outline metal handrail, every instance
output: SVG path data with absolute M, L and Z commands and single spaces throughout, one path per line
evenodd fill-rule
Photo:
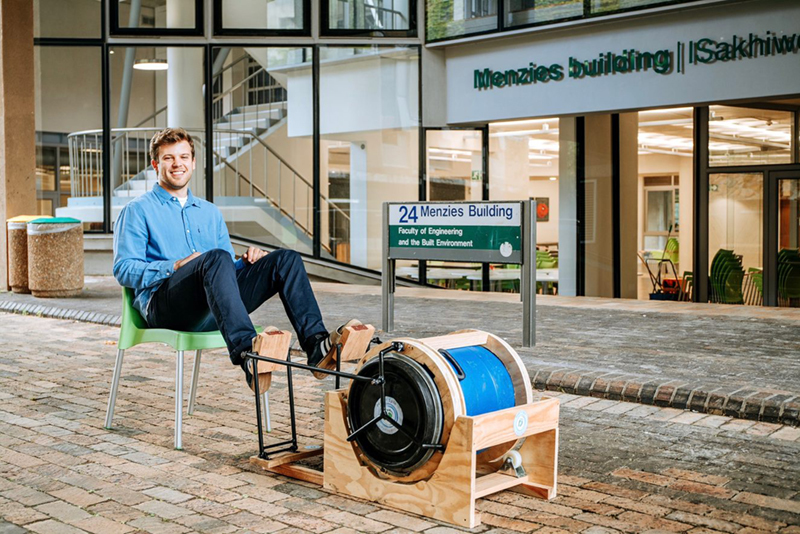
M 235 60 L 227 66 L 223 68 L 213 75 L 216 77 L 222 74 L 228 70 L 229 70 L 240 63 L 244 60 L 249 58 L 249 54 L 244 54 L 237 59 Z
M 253 78 L 265 70 L 263 66 L 235 84 L 230 88 L 213 99 L 212 103 L 216 103 L 224 98 Z
M 166 105 L 161 108 L 152 114 L 135 125 L 134 128 L 136 128 L 140 127 L 145 123 L 153 119 L 154 119 L 160 114 L 166 111 L 168 106 Z

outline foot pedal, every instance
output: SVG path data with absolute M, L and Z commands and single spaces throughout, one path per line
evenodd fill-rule
M 275 327 L 267 327 L 264 331 L 254 338 L 253 343 L 253 351 L 259 355 L 275 359 L 285 360 L 291 346 L 292 336 L 291 332 L 279 330 Z M 286 367 L 279 364 L 258 361 L 259 389 L 263 392 L 267 390 L 271 381 L 271 372 Z M 270 374 L 268 379 L 262 375 Z M 262 389 L 264 383 L 267 387 Z
M 360 325 L 349 326 L 344 329 L 339 342 L 342 346 L 341 357 L 341 361 L 348 361 L 361 360 L 368 350 L 375 331 L 375 326 L 367 324 L 358 324 Z

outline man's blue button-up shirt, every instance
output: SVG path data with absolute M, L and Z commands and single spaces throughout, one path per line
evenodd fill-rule
M 183 207 L 178 199 L 156 184 L 151 191 L 129 202 L 122 210 L 116 222 L 114 232 L 114 276 L 122 286 L 133 288 L 135 295 L 134 306 L 145 318 L 149 299 L 158 287 L 173 273 L 174 263 L 196 252 L 203 253 L 213 249 L 227 249 L 234 258 L 234 252 L 224 220 L 218 208 L 211 203 L 196 197 L 189 190 L 187 201 Z M 240 259 L 236 264 L 237 269 L 244 267 Z

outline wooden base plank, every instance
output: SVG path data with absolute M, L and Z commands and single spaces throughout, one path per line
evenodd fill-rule
M 270 459 L 264 459 L 254 456 L 250 458 L 251 462 L 267 469 L 271 469 L 278 466 L 295 462 L 304 459 L 321 455 L 323 454 L 323 448 L 319 448 L 292 453 L 281 453 Z
M 271 470 L 271 471 L 294 479 L 312 483 L 319 486 L 323 486 L 324 475 L 323 472 L 304 466 L 286 465 L 282 465 Z
M 323 472 L 306 466 L 298 465 L 293 465 L 293 462 L 323 454 L 323 448 L 306 451 L 284 454 L 268 460 L 255 456 L 249 458 L 250 463 L 258 466 L 267 471 L 323 486 Z

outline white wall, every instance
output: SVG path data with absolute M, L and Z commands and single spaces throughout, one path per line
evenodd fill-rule
M 343 59 L 323 61 L 321 65 L 320 96 L 320 123 L 322 135 L 399 128 L 416 128 L 418 124 L 418 58 L 407 50 L 401 49 L 373 54 L 356 55 Z M 307 103 L 311 101 L 312 82 L 310 65 L 281 69 L 288 74 L 288 115 L 290 119 L 289 136 L 304 136 L 313 134 L 312 109 Z

